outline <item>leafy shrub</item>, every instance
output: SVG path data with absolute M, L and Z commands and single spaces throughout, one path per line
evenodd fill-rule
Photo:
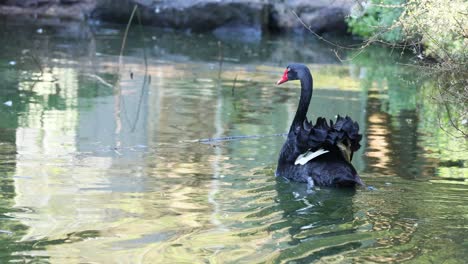
M 403 41 L 402 29 L 397 23 L 404 10 L 404 6 L 405 0 L 373 0 L 369 1 L 357 1 L 357 3 L 354 7 L 350 16 L 348 17 L 347 22 L 352 33 L 367 38 L 375 37 L 379 40 L 382 40 L 393 43 L 397 43 Z
M 468 1 L 464 0 L 367 0 L 369 1 L 356 0 L 357 4 L 347 21 L 352 33 L 373 40 L 379 40 L 394 43 L 401 43 L 405 42 L 423 44 L 425 47 L 425 54 L 439 59 L 443 61 L 448 61 L 461 63 L 465 63 L 468 56 L 467 45 L 468 47 L 468 18 L 467 20 Z
M 400 22 L 408 37 L 412 37 L 416 36 L 427 48 L 425 53 L 443 60 L 459 61 L 466 61 L 468 53 L 467 49 L 468 41 L 468 22 L 467 18 L 468 14 L 468 1 L 464 0 L 409 0 L 406 5 L 405 12 L 400 18 Z

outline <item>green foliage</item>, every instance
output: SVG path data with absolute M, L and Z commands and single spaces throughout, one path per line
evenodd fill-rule
M 397 26 L 397 23 L 404 10 L 404 5 L 405 0 L 372 0 L 368 2 L 359 1 L 353 9 L 351 16 L 346 19 L 352 33 L 367 38 L 375 37 L 378 39 L 393 43 L 399 42 L 403 40 L 402 28 Z
M 468 1 L 464 0 L 408 0 L 405 13 L 400 19 L 401 24 L 408 36 L 418 36 L 419 40 L 425 45 L 426 49 L 425 54 L 447 61 L 448 60 L 456 62 L 465 62 L 468 55 L 466 47 L 468 43 L 468 23 L 466 10 L 468 10 Z
M 467 46 L 468 42 L 467 38 L 468 34 L 468 20 L 466 19 L 468 7 L 468 1 L 464 0 L 371 0 L 367 2 L 358 1 L 351 15 L 347 20 L 351 33 L 373 40 L 381 40 L 393 43 L 402 43 L 423 44 L 425 55 L 433 57 L 442 61 L 446 61 L 458 63 L 465 63 L 468 56 Z

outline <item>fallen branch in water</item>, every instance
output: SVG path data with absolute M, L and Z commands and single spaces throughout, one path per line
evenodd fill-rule
M 83 74 L 83 76 L 87 76 L 95 79 L 101 83 L 102 84 L 110 88 L 114 88 L 114 86 L 105 80 L 101 77 L 97 75 L 93 74 Z
M 281 136 L 285 136 L 288 134 L 286 133 L 278 133 L 280 134 L 262 135 L 255 135 L 235 136 L 231 136 L 215 138 L 208 138 L 202 139 L 188 140 L 180 141 L 182 142 L 186 142 L 197 143 L 195 142 L 202 143 L 209 143 L 226 141 L 230 141 L 246 139 L 260 138 L 269 137 Z
M 236 74 L 234 79 L 231 91 L 232 95 L 234 95 L 234 91 L 236 87 L 237 77 L 239 75 Z
M 150 88 L 149 87 L 151 80 L 151 75 L 148 74 L 148 65 L 145 38 L 145 36 L 141 20 L 141 18 L 139 10 L 137 10 L 137 19 L 139 24 L 139 28 L 141 39 L 143 46 L 144 69 L 144 75 L 143 82 L 141 88 L 140 97 L 138 103 L 137 111 L 136 114 L 135 119 L 132 126 L 131 132 L 134 132 L 136 128 L 137 123 L 139 119 L 143 99 L 146 93 L 145 92 L 146 88 Z

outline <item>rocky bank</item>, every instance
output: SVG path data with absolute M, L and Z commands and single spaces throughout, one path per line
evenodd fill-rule
M 195 32 L 213 31 L 220 34 L 228 34 L 232 32 L 245 32 L 249 34 L 261 34 L 267 32 L 305 31 L 305 29 L 295 14 L 307 25 L 317 33 L 336 31 L 342 31 L 346 29 L 345 19 L 354 4 L 353 0 L 291 0 L 287 1 L 275 0 L 0 0 L 0 15 L 5 17 L 20 16 L 32 19 L 46 19 L 94 21 L 99 21 L 126 24 L 135 4 L 138 5 L 142 21 L 148 25 L 187 30 Z

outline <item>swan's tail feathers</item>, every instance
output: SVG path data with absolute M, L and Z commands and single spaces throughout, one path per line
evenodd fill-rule
M 350 143 L 346 142 L 349 147 L 350 151 L 354 152 L 358 150 L 361 146 L 359 142 L 362 140 L 362 136 L 359 132 L 359 127 L 358 123 L 353 121 L 349 116 L 344 117 L 344 118 L 338 115 L 336 122 L 332 127 L 333 128 L 331 132 L 330 141 L 331 139 L 336 146 L 340 142 L 345 142 L 348 138 Z
M 342 117 L 338 115 L 334 123 L 331 119 L 329 123 L 324 117 L 318 117 L 314 125 L 309 120 L 305 119 L 302 124 L 295 127 L 292 135 L 300 152 L 317 151 L 322 148 L 330 151 L 338 149 L 347 161 L 351 161 L 354 152 L 360 148 L 360 142 L 362 136 L 359 132 L 359 125 L 348 116 Z
M 351 180 L 353 182 L 358 185 L 363 186 L 365 186 L 364 182 L 362 180 L 358 174 L 356 173 Z
M 299 155 L 294 164 L 297 165 L 303 165 L 310 161 L 311 160 L 319 156 L 329 152 L 328 150 L 320 149 L 316 151 L 314 151 L 308 150 L 308 151 L 300 155 Z
M 336 182 L 336 185 L 342 187 L 353 187 L 357 185 L 360 186 L 365 186 L 365 185 L 359 176 L 357 174 L 352 177 L 340 178 L 339 181 Z

